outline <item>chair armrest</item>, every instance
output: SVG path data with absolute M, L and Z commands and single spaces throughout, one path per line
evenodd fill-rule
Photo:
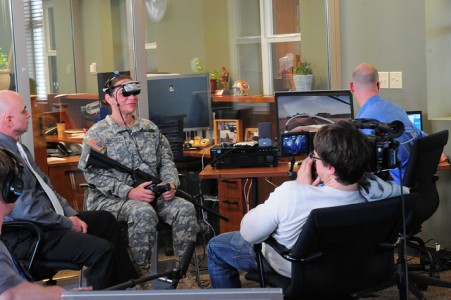
M 271 236 L 272 237 L 270 237 L 264 241 L 264 243 L 272 247 L 278 253 L 281 255 L 284 255 L 290 252 L 290 249 L 287 248 L 279 243 Z
M 32 269 L 33 264 L 35 261 L 36 255 L 39 248 L 42 240 L 42 236 L 43 232 L 40 226 L 35 223 L 26 221 L 10 221 L 12 222 L 7 222 L 3 223 L 2 229 L 4 233 L 22 229 L 28 230 L 34 234 L 36 239 L 31 258 L 30 259 L 28 267 L 28 271 Z
M 291 253 L 291 249 L 289 249 L 277 242 L 273 237 L 269 237 L 268 239 L 264 241 L 264 243 L 271 247 L 279 254 L 285 259 L 291 262 L 298 263 L 308 263 L 313 261 L 321 257 L 322 253 L 320 252 L 314 253 L 310 255 L 307 257 L 301 257 L 293 256 Z

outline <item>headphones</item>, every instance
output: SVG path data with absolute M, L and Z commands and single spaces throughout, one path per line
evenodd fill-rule
M 10 151 L 6 149 L 1 148 L 0 151 L 6 154 L 11 160 L 17 169 L 17 171 L 11 172 L 8 173 L 3 183 L 2 194 L 3 199 L 7 203 L 15 203 L 22 193 L 24 188 L 24 183 L 22 179 L 23 170 L 23 166 L 20 161 L 15 154 Z
M 113 76 L 114 77 L 112 77 L 106 81 L 104 85 L 103 92 L 111 96 L 113 96 L 112 95 L 114 88 L 112 85 L 112 81 L 119 76 L 120 76 L 120 72 L 118 71 L 114 71 Z

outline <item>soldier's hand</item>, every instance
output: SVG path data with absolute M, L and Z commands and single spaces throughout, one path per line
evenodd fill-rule
M 153 191 L 147 189 L 147 185 L 148 186 L 153 183 L 151 182 L 153 181 L 149 181 L 141 184 L 129 191 L 128 195 L 127 195 L 129 199 L 143 202 L 150 203 L 154 201 L 155 200 L 155 196 L 153 192 Z

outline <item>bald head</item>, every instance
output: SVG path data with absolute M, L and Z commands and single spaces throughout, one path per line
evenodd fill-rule
M 353 71 L 352 76 L 352 80 L 354 84 L 362 87 L 376 87 L 377 83 L 379 82 L 379 78 L 377 69 L 371 64 L 367 63 L 360 63 Z
M 13 91 L 5 90 L 0 91 L 0 132 L 1 132 L 14 138 L 17 139 L 25 132 L 28 130 L 28 122 L 30 117 L 30 113 L 27 110 L 25 102 L 19 94 Z
M 0 92 L 0 115 L 3 116 L 4 114 L 9 112 L 12 108 L 14 103 L 19 101 L 19 103 L 23 101 L 20 95 L 17 93 L 13 91 L 7 90 L 3 90 L 1 91 Z
M 380 86 L 379 81 L 379 77 L 377 69 L 371 64 L 367 63 L 361 63 L 354 68 L 352 75 L 352 80 L 349 85 L 350 89 L 360 106 L 363 106 L 367 100 L 376 94 L 378 95 Z

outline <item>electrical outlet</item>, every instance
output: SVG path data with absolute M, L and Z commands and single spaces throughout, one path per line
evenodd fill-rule
M 402 72 L 390 72 L 390 88 L 395 89 L 401 89 L 402 87 Z
M 380 88 L 385 88 L 385 89 L 389 88 L 389 72 L 379 72 L 379 76 Z

